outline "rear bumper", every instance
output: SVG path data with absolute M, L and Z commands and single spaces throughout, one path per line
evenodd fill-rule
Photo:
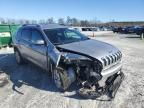
M 121 72 L 122 67 L 122 63 L 120 63 L 108 69 L 101 72 L 102 78 L 99 82 L 98 82 L 101 87 L 105 86 L 105 81 L 106 83 L 107 78 L 119 72 Z

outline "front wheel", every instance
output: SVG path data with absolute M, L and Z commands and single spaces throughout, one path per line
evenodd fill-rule
M 67 72 L 65 70 L 61 69 L 54 69 L 53 74 L 53 80 L 56 86 L 60 91 L 64 91 L 69 87 L 68 80 Z

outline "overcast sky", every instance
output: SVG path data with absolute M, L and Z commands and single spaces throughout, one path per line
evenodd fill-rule
M 68 16 L 75 17 L 79 19 L 85 19 L 92 20 L 95 18 L 104 22 L 113 20 L 114 19 L 116 21 L 144 21 L 144 0 L 0 0 L 0 17 L 6 18 L 25 19 L 32 19 L 37 20 L 42 19 L 46 19 L 50 17 L 54 17 L 55 19 L 62 18 L 60 17 L 65 18 Z

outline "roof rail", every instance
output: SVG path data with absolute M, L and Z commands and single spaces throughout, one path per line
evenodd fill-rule
M 40 27 L 40 25 L 38 24 L 24 24 L 21 26 L 35 26 Z

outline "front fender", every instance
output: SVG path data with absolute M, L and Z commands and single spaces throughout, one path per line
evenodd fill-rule
M 53 62 L 56 66 L 57 67 L 59 63 L 61 57 L 61 53 L 55 46 L 49 45 L 48 48 L 48 55 Z

